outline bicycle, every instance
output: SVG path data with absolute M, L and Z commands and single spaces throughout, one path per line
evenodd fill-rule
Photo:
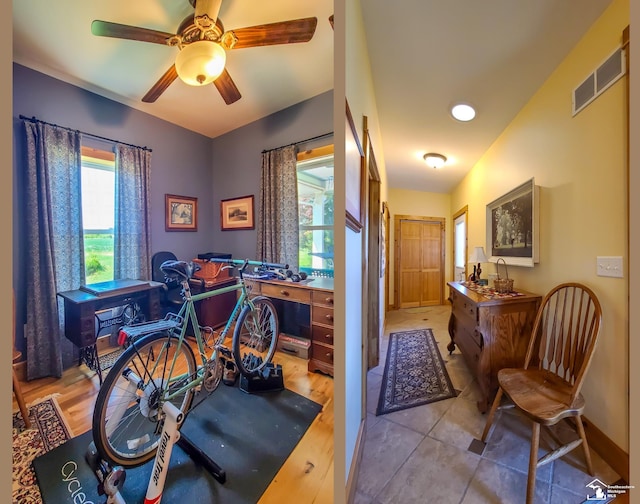
M 226 259 L 211 259 L 211 262 L 227 264 L 222 268 L 238 268 L 237 284 L 195 294 L 191 292 L 190 283 L 193 274 L 200 269 L 199 265 L 182 261 L 166 261 L 160 266 L 167 278 L 177 280 L 181 283 L 184 302 L 178 314 L 170 313 L 162 319 L 126 326 L 120 330 L 118 342 L 126 348 L 105 378 L 96 398 L 92 424 L 93 439 L 98 452 L 103 459 L 115 465 L 130 467 L 141 465 L 155 456 L 159 443 L 164 421 L 163 404 L 168 400 L 185 415 L 202 401 L 192 404 L 196 393 L 205 390 L 205 399 L 220 385 L 224 367 L 233 360 L 239 372 L 249 377 L 267 371 L 276 349 L 279 332 L 277 312 L 271 300 L 262 296 L 250 297 L 244 278 L 246 267 L 257 266 L 261 271 L 286 269 L 287 265 L 246 260 Z M 218 334 L 212 328 L 199 326 L 195 306 L 196 302 L 232 291 L 238 291 L 237 302 L 225 326 Z M 201 364 L 196 363 L 196 356 L 187 331 L 190 326 L 193 330 L 193 340 Z M 231 349 L 224 343 L 233 326 L 233 335 Z

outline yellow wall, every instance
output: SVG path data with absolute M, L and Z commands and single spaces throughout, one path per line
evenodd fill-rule
M 451 208 L 451 195 L 398 189 L 389 189 L 389 198 L 388 202 L 390 213 L 390 243 L 389 273 L 390 283 L 389 304 L 393 304 L 395 300 L 394 294 L 395 276 L 395 240 L 394 219 L 396 215 L 404 215 L 445 218 L 445 238 L 446 250 L 451 250 L 452 230 L 451 215 L 459 208 Z M 445 284 L 452 279 L 451 253 L 446 253 L 445 258 Z M 447 294 L 445 290 L 445 300 Z
M 501 135 L 452 194 L 451 206 L 453 211 L 465 205 L 469 206 L 469 245 L 485 242 L 485 220 L 486 204 L 533 177 L 540 188 L 540 262 L 533 268 L 509 266 L 509 276 L 515 279 L 515 287 L 543 294 L 556 284 L 567 281 L 584 282 L 596 292 L 603 307 L 603 320 L 601 338 L 583 389 L 587 403 L 585 415 L 614 442 L 628 452 L 628 384 L 627 283 L 625 279 L 600 277 L 596 275 L 596 256 L 623 256 L 625 276 L 628 271 L 627 245 L 626 158 L 626 77 L 620 80 L 573 118 L 571 114 L 571 92 L 621 44 L 622 31 L 629 23 L 629 0 L 615 0 Z

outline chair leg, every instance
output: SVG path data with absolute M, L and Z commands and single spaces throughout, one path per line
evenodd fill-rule
M 13 391 L 15 395 L 19 408 L 27 429 L 31 429 L 31 423 L 29 417 L 28 412 L 21 389 L 19 381 L 14 368 L 12 369 L 13 375 Z
M 491 408 L 488 415 L 484 430 L 482 434 L 481 441 L 486 443 L 486 439 L 492 424 L 495 413 L 497 409 L 500 404 L 503 393 L 501 387 L 499 387 L 495 398 Z
M 595 475 L 593 468 L 592 462 L 586 436 L 584 429 L 583 423 L 579 414 L 576 418 L 576 424 L 578 432 L 582 441 L 583 449 L 586 461 L 588 472 L 591 476 Z
M 528 476 L 526 504 L 534 504 L 537 464 L 538 460 L 537 458 L 540 434 L 540 424 L 533 422 L 532 433 L 530 452 Z

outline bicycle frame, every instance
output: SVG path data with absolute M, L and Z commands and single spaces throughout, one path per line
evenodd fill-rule
M 246 260 L 242 261 L 229 259 L 220 261 L 237 266 L 242 265 L 239 269 L 238 280 L 236 284 L 192 295 L 188 278 L 181 282 L 185 299 L 177 315 L 181 321 L 179 334 L 177 334 L 177 348 L 170 366 L 168 384 L 176 383 L 187 378 L 187 374 L 173 375 L 176 358 L 179 353 L 181 345 L 185 343 L 186 333 L 190 321 L 193 329 L 200 359 L 200 363 L 197 367 L 196 376 L 190 377 L 186 384 L 178 389 L 171 392 L 167 392 L 163 400 L 168 401 L 181 394 L 201 385 L 205 378 L 204 370 L 208 362 L 215 361 L 218 357 L 219 348 L 224 347 L 224 342 L 231 329 L 238 318 L 243 308 L 248 305 L 253 311 L 255 307 L 250 297 L 243 275 L 244 269 L 249 265 L 256 265 L 272 267 L 287 267 L 287 265 L 272 264 Z M 211 353 L 208 357 L 194 303 L 233 291 L 239 291 L 238 299 L 228 320 L 213 342 L 213 348 Z M 159 354 L 156 358 L 151 373 L 155 372 L 157 366 L 161 365 L 163 353 L 167 350 L 166 346 L 161 349 Z M 131 376 L 131 383 L 137 384 L 141 377 Z

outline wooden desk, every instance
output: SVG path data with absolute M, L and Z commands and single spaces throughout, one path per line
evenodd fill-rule
M 309 354 L 308 367 L 309 372 L 319 371 L 333 376 L 334 345 L 333 340 L 333 278 L 326 278 L 314 277 L 311 281 L 293 282 L 271 280 L 245 279 L 249 282 L 253 283 L 252 294 L 256 295 L 260 294 L 268 297 L 306 304 L 310 306 L 311 345 Z
M 451 340 L 447 348 L 451 353 L 458 346 L 468 366 L 479 385 L 481 396 L 477 403 L 478 409 L 484 413 L 490 407 L 498 388 L 497 373 L 502 368 L 523 366 L 525 356 L 538 308 L 541 301 L 541 296 L 523 291 L 517 291 L 520 295 L 509 297 L 489 298 L 467 287 L 462 282 L 449 282 L 450 293 L 449 300 L 453 305 L 448 328 Z
M 96 342 L 98 330 L 101 324 L 109 324 L 120 327 L 126 323 L 125 317 L 121 314 L 111 319 L 98 319 L 97 313 L 110 308 L 126 306 L 135 312 L 139 311 L 149 320 L 161 318 L 160 297 L 160 290 L 164 286 L 160 282 L 132 280 L 117 280 L 92 285 L 76 290 L 66 291 L 57 293 L 64 300 L 65 337 L 80 349 L 80 363 L 84 362 L 91 369 L 96 371 L 102 384 L 102 375 L 97 356 Z

